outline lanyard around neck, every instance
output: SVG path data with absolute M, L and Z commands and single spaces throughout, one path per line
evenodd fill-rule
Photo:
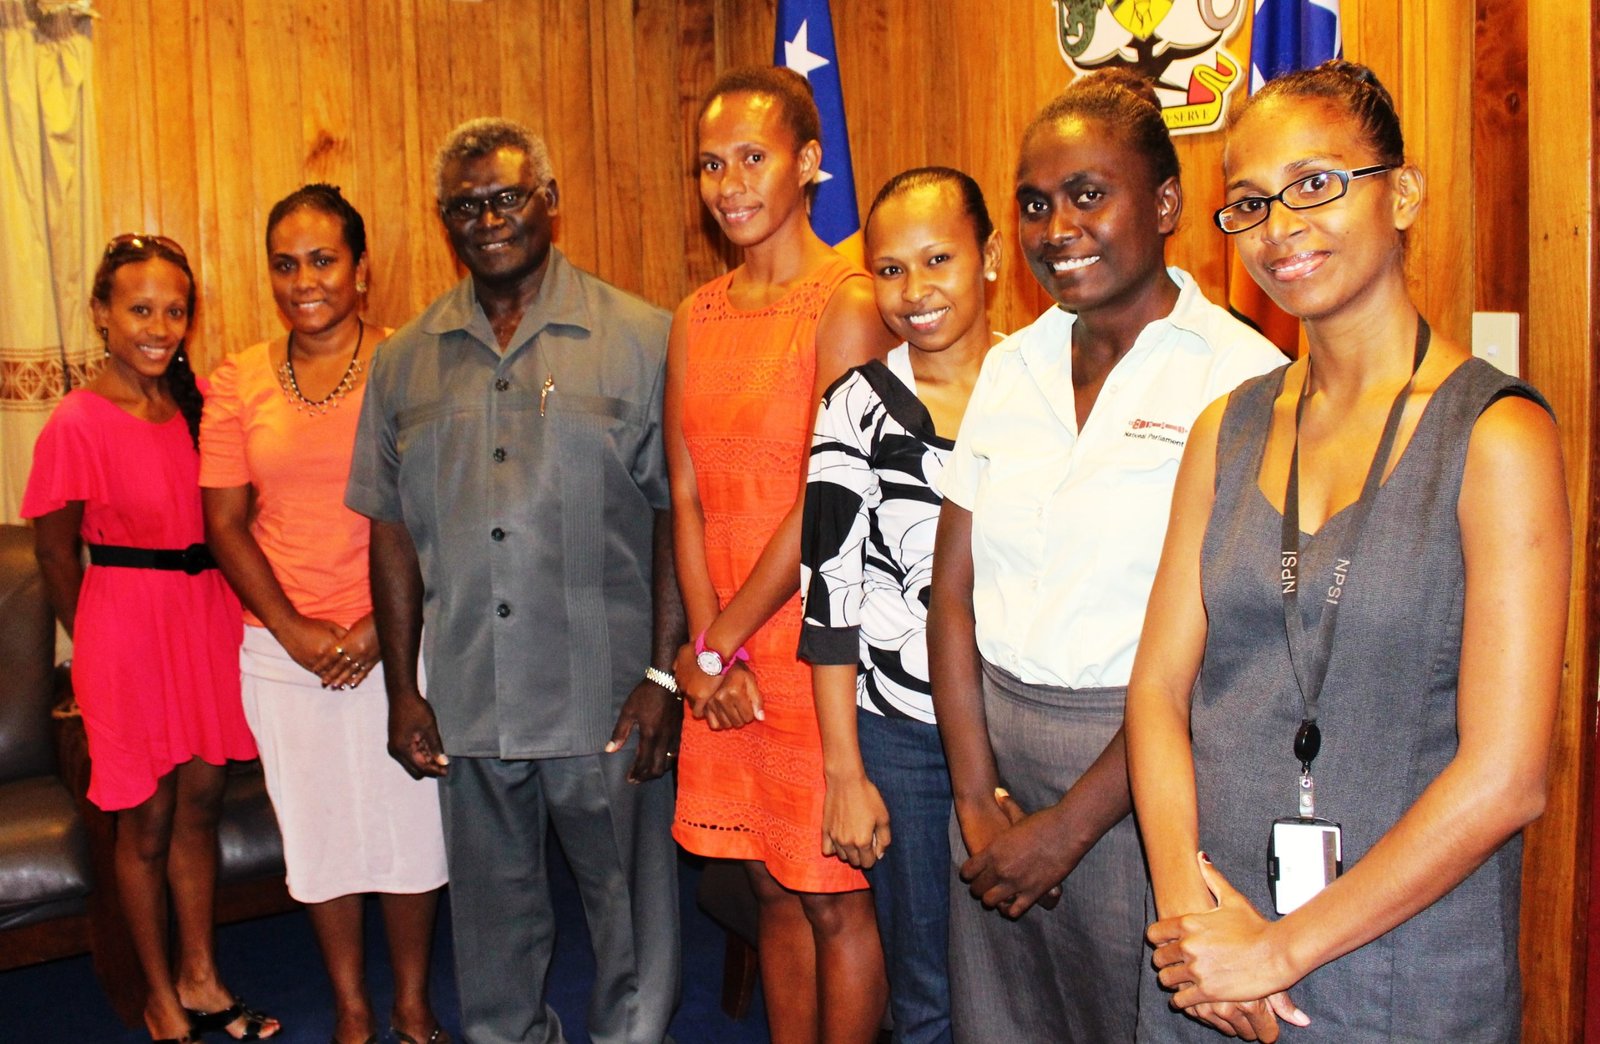
M 1299 472 L 1300 426 L 1311 377 L 1309 362 L 1295 410 L 1295 437 L 1286 486 L 1282 522 L 1281 582 L 1283 610 L 1292 666 L 1301 695 L 1303 718 L 1292 747 L 1306 772 L 1320 748 L 1321 737 L 1317 722 L 1321 689 L 1327 673 L 1342 595 L 1351 571 L 1351 560 L 1396 438 L 1400 419 L 1432 337 L 1428 323 L 1419 315 L 1411 376 L 1392 402 L 1379 443 L 1357 501 L 1351 507 L 1344 545 L 1351 550 L 1334 558 L 1333 583 L 1329 586 L 1318 626 L 1315 648 L 1311 650 L 1298 603 L 1300 544 L 1299 509 Z

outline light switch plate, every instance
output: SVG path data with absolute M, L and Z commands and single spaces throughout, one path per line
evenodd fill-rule
M 1510 312 L 1473 312 L 1472 317 L 1472 352 L 1474 356 L 1484 359 L 1511 376 L 1520 377 L 1520 313 Z

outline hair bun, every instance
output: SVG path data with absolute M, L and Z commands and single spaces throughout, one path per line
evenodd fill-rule
M 1403 164 L 1405 152 L 1403 135 L 1393 98 L 1369 66 L 1336 57 L 1311 68 L 1286 72 L 1270 80 L 1241 104 L 1230 109 L 1227 119 L 1229 134 L 1240 124 L 1243 117 L 1261 102 L 1278 97 L 1320 99 L 1343 109 L 1355 122 L 1364 138 L 1382 162 L 1392 165 Z
M 1160 110 L 1161 103 L 1153 82 L 1148 78 L 1130 68 L 1120 67 L 1112 67 L 1088 73 L 1085 78 L 1107 87 L 1124 89 Z
M 1383 85 L 1372 69 L 1367 65 L 1342 58 L 1332 58 L 1324 61 L 1316 67 L 1317 71 L 1346 78 L 1357 83 L 1384 89 Z

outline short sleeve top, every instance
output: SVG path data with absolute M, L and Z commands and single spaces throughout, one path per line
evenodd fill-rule
M 325 412 L 296 409 L 281 387 L 265 341 L 229 357 L 214 371 L 202 421 L 200 486 L 222 488 L 253 485 L 256 498 L 251 530 L 290 602 L 304 615 L 348 626 L 372 611 L 367 566 L 369 521 L 343 504 L 365 381 Z M 259 626 L 262 622 L 246 609 L 246 621 Z M 381 338 L 387 331 L 375 329 L 369 332 Z
M 373 361 L 344 502 L 371 519 L 402 523 L 416 546 L 424 582 L 424 656 L 429 674 L 428 698 L 438 717 L 447 754 L 524 759 L 597 753 L 609 738 L 622 703 L 650 663 L 654 511 L 669 507 L 661 412 L 670 315 L 577 268 L 553 248 L 540 289 L 503 352 L 468 277 L 391 337 Z
M 1110 372 L 1083 429 L 1079 430 L 1071 368 L 1072 314 L 1056 307 L 990 351 L 970 400 L 959 437 L 939 487 L 946 498 L 971 511 L 977 643 L 983 658 L 1028 683 L 1073 687 L 1126 686 L 1166 529 L 1178 465 L 1193 421 L 1210 402 L 1243 381 L 1284 363 L 1274 345 L 1206 299 L 1187 272 L 1167 269 L 1180 292 L 1171 314 L 1148 325 Z
M 829 389 L 818 412 L 805 494 L 801 564 L 805 608 L 799 655 L 815 664 L 857 664 L 857 703 L 864 711 L 934 723 L 926 634 L 934 542 L 942 500 L 935 486 L 955 442 L 936 433 L 929 412 L 916 395 L 908 345 L 901 344 L 882 361 L 872 361 L 845 374 Z

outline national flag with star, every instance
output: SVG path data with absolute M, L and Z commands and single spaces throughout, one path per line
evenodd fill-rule
M 1339 0 L 1255 0 L 1251 34 L 1250 90 L 1253 95 L 1269 80 L 1285 73 L 1312 67 L 1342 54 Z M 1297 354 L 1299 321 L 1276 307 L 1245 270 L 1236 252 L 1232 253 L 1228 286 L 1229 308 L 1236 316 L 1250 323 L 1287 353 Z
M 818 236 L 856 262 L 861 262 L 860 226 L 841 85 L 828 0 L 778 0 L 774 65 L 786 66 L 809 79 L 821 118 L 822 166 L 811 211 L 811 223 Z

